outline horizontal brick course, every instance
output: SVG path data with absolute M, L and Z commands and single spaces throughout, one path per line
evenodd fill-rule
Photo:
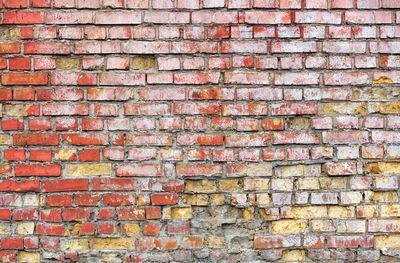
M 400 104 L 398 98 L 400 78 L 400 2 L 392 0 L 30 0 L 0 0 L 0 82 L 0 262 L 92 261 L 113 262 L 308 262 L 360 261 L 377 262 L 399 261 L 400 237 L 399 173 L 400 169 Z

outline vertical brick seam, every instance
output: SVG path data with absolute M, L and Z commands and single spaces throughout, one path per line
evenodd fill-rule
M 1 130 L 0 139 L 0 262 L 267 262 L 400 261 L 400 210 L 398 177 L 400 173 L 400 104 L 399 99 L 400 69 L 400 1 L 392 0 L 0 0 L 0 104 Z

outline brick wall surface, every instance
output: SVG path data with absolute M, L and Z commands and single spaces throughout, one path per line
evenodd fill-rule
M 359 261 L 400 262 L 400 210 L 398 177 L 400 173 L 400 0 L 0 0 L 1 15 L 0 36 L 0 117 L 0 262 L 7 262 L 287 262 L 340 262 Z

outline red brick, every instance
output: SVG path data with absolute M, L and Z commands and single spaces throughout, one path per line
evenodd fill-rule
M 174 83 L 177 84 L 202 84 L 213 83 L 215 84 L 219 82 L 220 73 L 216 72 L 212 72 L 214 73 L 175 73 L 174 76 Z
M 277 235 L 273 236 L 269 236 L 259 237 L 255 238 L 254 243 L 254 247 L 260 249 L 272 248 L 291 247 L 300 246 L 300 236 L 292 235 L 286 236 L 282 236 Z
M 318 144 L 320 141 L 319 137 L 314 134 L 310 133 L 298 132 L 278 132 L 274 133 L 273 143 L 276 144 Z
M 47 85 L 48 83 L 48 74 L 46 73 L 6 73 L 2 74 L 2 84 L 5 85 Z
M 150 237 L 144 237 L 139 239 L 139 249 L 142 250 L 151 250 L 157 248 L 155 249 L 166 250 L 171 250 L 176 248 L 177 246 L 177 242 L 175 237 L 154 237 L 156 238 Z
M 178 200 L 178 195 L 176 194 L 152 194 L 151 197 L 152 201 L 152 205 L 170 205 L 177 204 Z
M 308 114 L 316 114 L 318 111 L 318 104 L 316 103 L 286 103 L 284 104 L 272 104 L 271 107 L 271 114 L 274 115 L 289 115 Z
M 89 221 L 93 219 L 94 217 L 94 210 L 90 208 L 66 208 L 68 209 L 64 209 L 62 213 L 62 217 L 64 221 Z
M 82 194 L 76 194 L 75 197 L 75 203 L 80 206 L 96 206 L 99 201 L 100 201 L 101 197 L 101 195 Z
M 0 219 L 3 220 L 8 220 L 8 222 L 11 218 L 11 210 L 6 208 L 2 208 L 1 210 L 0 208 Z M 0 257 L 1 259 L 1 254 Z
M 23 239 L 21 238 L 3 238 L 1 241 L 1 248 L 4 249 L 11 249 L 18 250 L 23 249 Z
M 126 141 L 127 145 L 156 145 L 163 146 L 172 145 L 172 138 L 171 134 L 127 134 L 126 137 Z
M 266 120 L 262 120 L 261 125 L 264 130 L 283 130 L 284 128 L 284 123 L 283 119 L 264 119 Z
M 124 105 L 124 114 L 127 115 L 169 115 L 171 111 L 171 105 L 167 104 L 156 104 L 136 103 L 130 103 Z
M 222 165 L 216 164 L 211 165 L 207 165 L 197 164 L 199 165 L 193 164 L 194 165 L 187 164 L 183 164 L 181 165 L 177 165 L 176 170 L 177 175 L 192 176 L 202 175 L 211 176 L 217 176 L 222 174 Z
M 64 206 L 69 207 L 67 206 L 72 206 L 72 200 L 73 196 L 71 195 L 48 195 L 46 198 L 47 204 L 46 202 L 47 206 L 56 207 L 60 206 Z
M 176 140 L 178 145 L 222 145 L 223 143 L 223 136 L 222 134 L 212 133 L 194 134 L 187 133 L 183 134 L 178 134 Z
M 43 223 L 39 223 L 37 224 L 37 228 L 36 230 L 37 234 L 41 235 L 58 236 L 62 236 L 64 232 L 64 227 L 63 225 L 59 225 Z
M 162 174 L 162 168 L 160 164 L 125 164 L 117 166 L 115 172 L 117 176 L 161 176 Z
M 309 24 L 341 24 L 342 17 L 342 13 L 340 12 L 331 12 L 317 11 L 313 11 L 311 12 L 296 12 L 295 21 L 296 23 Z
M 389 11 L 346 11 L 345 14 L 345 22 L 353 24 L 373 24 L 377 23 L 382 24 L 388 24 L 392 23 L 392 16 L 391 18 L 392 13 Z
M 39 192 L 40 184 L 41 183 L 37 180 L 31 180 L 27 181 L 19 182 L 12 180 L 0 180 L 0 191 L 9 192 L 28 192 L 30 191 Z M 10 168 L 10 173 L 11 171 L 11 166 Z
M 41 7 L 46 8 L 51 7 L 51 0 L 30 0 L 29 2 L 29 6 L 32 7 L 39 7 L 39 8 Z
M 182 53 L 186 54 L 201 53 L 218 53 L 218 42 L 172 42 L 171 45 L 171 53 L 174 54 L 178 53 L 178 54 Z M 215 75 L 219 73 L 216 72 L 210 72 L 209 74 Z M 196 74 L 198 75 L 204 75 L 208 73 L 198 73 Z M 197 73 L 187 73 L 186 74 L 192 74 L 192 75 Z
M 50 164 L 52 165 L 15 165 L 15 176 L 60 176 L 61 174 L 61 168 L 59 165 L 55 164 Z
M 220 111 L 220 107 L 218 103 L 206 102 L 184 102 L 180 103 L 174 103 L 173 106 L 173 110 L 174 114 L 218 114 Z
M 3 12 L 3 18 L 2 23 L 5 24 L 40 24 L 44 23 L 44 16 L 43 12 L 35 12 L 15 11 L 10 11 L 8 12 Z
M 14 220 L 20 221 L 31 220 L 37 220 L 38 218 L 38 209 L 34 209 L 24 208 L 22 209 L 17 209 L 13 211 L 12 218 Z
M 323 142 L 325 143 L 334 144 L 353 144 L 364 143 L 369 141 L 368 134 L 368 132 L 362 131 L 328 131 L 322 133 Z
M 61 11 L 58 11 L 54 12 L 47 12 L 46 15 L 46 24 L 87 24 L 92 23 L 92 16 L 93 16 L 92 12 L 83 11 L 69 12 Z
M 373 247 L 374 242 L 374 238 L 371 236 L 329 236 L 327 240 L 327 244 L 328 248 L 355 248 L 359 247 L 366 248 Z
M 121 207 L 117 209 L 118 219 L 121 220 L 144 220 L 145 218 L 145 209 L 143 208 L 125 208 Z
M 6 120 L 2 120 L 1 125 L 3 131 L 14 130 L 23 130 L 24 128 L 24 124 L 23 120 L 17 119 L 10 119 Z
M 222 104 L 222 116 L 231 116 L 250 115 L 267 115 L 268 113 L 268 105 L 266 104 L 246 103 L 248 104 Z
M 45 209 L 47 210 L 42 210 L 40 215 L 40 219 L 47 222 L 60 222 L 62 221 L 61 216 L 61 210 L 59 209 Z M 37 233 L 43 234 L 42 233 L 47 231 L 52 232 L 53 229 L 57 232 L 63 232 L 63 227 L 61 226 L 54 226 L 54 228 L 50 227 L 48 227 L 52 225 L 42 224 L 44 225 L 37 224 Z M 57 234 L 60 235 L 62 234 Z
M 242 147 L 247 146 L 252 147 L 267 146 L 271 144 L 271 135 L 266 133 L 267 134 L 248 134 L 250 135 L 245 134 L 241 135 L 242 134 L 234 134 L 226 135 L 225 138 L 225 145 L 228 147 Z
M 14 145 L 58 145 L 59 143 L 59 135 L 57 134 L 34 133 L 26 134 L 28 133 L 24 133 L 22 134 L 14 134 L 13 137 Z
M 108 134 L 96 133 L 82 133 L 80 134 L 63 134 L 63 138 L 62 136 L 63 141 L 67 143 L 67 144 L 76 145 L 108 145 L 109 143 L 109 139 Z
M 137 181 L 136 179 L 114 178 L 96 178 L 91 180 L 91 189 L 94 191 L 135 191 L 137 187 Z
M 9 149 L 5 149 L 4 152 L 4 156 L 5 160 L 12 161 L 26 161 L 25 150 Z
M 42 184 L 42 190 L 45 192 L 60 192 L 77 191 L 88 190 L 88 179 L 60 179 L 62 180 L 43 181 Z

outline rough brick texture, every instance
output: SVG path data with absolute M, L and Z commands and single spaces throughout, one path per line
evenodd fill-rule
M 400 161 L 400 0 L 0 0 L 0 129 L 0 262 L 34 263 L 49 262 L 346 262 L 361 261 L 400 262 L 400 216 L 399 189 Z

